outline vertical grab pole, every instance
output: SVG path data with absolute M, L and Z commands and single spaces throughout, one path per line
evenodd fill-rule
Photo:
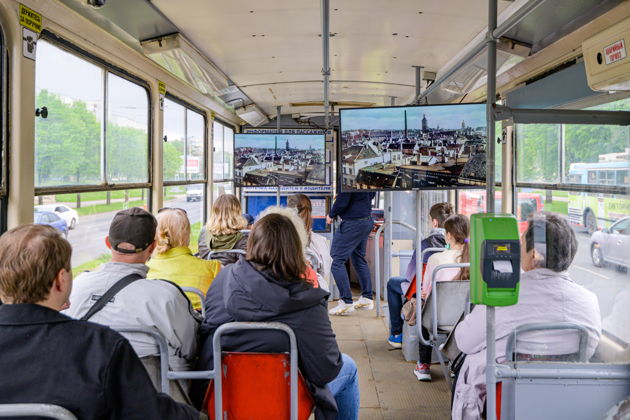
M 383 258 L 384 264 L 382 286 L 382 295 L 385 301 L 387 296 L 386 290 L 387 284 L 391 275 L 391 257 L 392 233 L 393 227 L 392 220 L 392 206 L 393 202 L 392 199 L 393 193 L 390 191 L 386 191 L 384 198 L 384 221 L 385 225 L 384 230 L 384 237 Z
M 422 232 L 421 226 L 422 220 L 421 201 L 422 203 L 421 195 L 421 191 L 416 191 L 416 249 L 415 253 L 416 279 L 416 292 L 417 306 L 420 306 L 421 295 L 422 275 L 423 253 L 421 252 Z
M 276 120 L 277 124 L 277 133 L 280 134 L 281 128 L 281 106 L 276 106 L 277 115 Z M 281 196 L 280 191 L 280 187 L 278 184 L 276 192 L 276 205 L 280 207 L 280 198 Z
M 487 43 L 487 89 L 486 102 L 487 124 L 487 142 L 486 205 L 487 213 L 493 213 L 495 209 L 494 191 L 495 177 L 495 120 L 493 110 L 496 97 L 496 39 L 493 34 L 497 26 L 497 0 L 488 0 L 488 30 L 486 38 Z M 487 420 L 496 420 L 496 376 L 495 355 L 496 351 L 495 332 L 495 307 L 486 305 L 486 337 L 487 341 L 486 362 L 486 381 L 487 403 L 486 408 Z

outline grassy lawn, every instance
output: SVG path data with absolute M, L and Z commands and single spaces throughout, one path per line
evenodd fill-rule
M 553 191 L 552 193 L 553 197 L 564 197 L 564 198 L 568 197 L 568 191 Z M 534 190 L 531 192 L 539 194 L 544 197 L 546 196 L 546 191 L 544 190 Z
M 87 201 L 106 200 L 107 193 L 103 191 L 99 192 L 81 193 L 81 201 Z M 57 202 L 76 202 L 76 194 L 60 194 L 55 196 Z M 111 199 L 120 199 L 124 198 L 124 191 L 111 191 Z M 129 190 L 129 198 L 138 198 L 142 196 L 142 192 L 139 190 Z
M 126 203 L 122 202 L 118 202 L 110 204 L 111 205 L 101 204 L 88 206 L 77 209 L 78 214 L 81 216 L 96 214 L 101 213 L 121 210 L 124 208 L 136 207 L 140 207 L 144 208 L 146 201 L 138 200 L 134 200 Z
M 75 276 L 85 271 L 89 271 L 93 270 L 98 267 L 102 264 L 107 262 L 111 260 L 111 254 L 107 253 L 102 255 L 99 257 L 93 260 L 72 268 L 74 277 Z
M 568 202 L 564 202 L 554 201 L 556 202 L 549 203 L 545 203 L 543 206 L 545 211 L 553 212 L 558 214 L 567 215 L 568 213 Z

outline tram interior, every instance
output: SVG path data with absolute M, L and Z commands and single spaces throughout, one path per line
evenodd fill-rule
M 520 370 L 526 380 L 503 369 L 503 394 L 489 396 L 504 412 L 483 414 L 489 419 L 562 418 L 596 419 L 630 418 L 629 408 L 617 418 L 605 413 L 630 393 L 630 51 L 630 0 L 430 0 L 213 1 L 177 0 L 3 0 L 0 4 L 0 125 L 2 129 L 0 176 L 0 234 L 23 224 L 38 223 L 56 227 L 72 246 L 73 273 L 97 270 L 112 257 L 104 240 L 115 213 L 136 206 L 156 214 L 163 208 L 184 209 L 190 222 L 191 252 L 199 252 L 197 239 L 212 216 L 212 205 L 223 194 L 235 194 L 252 221 L 269 206 L 287 206 L 290 195 L 304 193 L 312 200 L 313 231 L 332 243 L 336 228 L 325 221 L 340 191 L 373 191 L 374 228 L 365 248 L 377 308 L 330 318 L 339 348 L 357 363 L 360 392 L 360 419 L 451 419 L 452 387 L 434 349 L 429 382 L 418 381 L 413 372 L 418 357 L 417 326 L 404 325 L 402 349 L 389 346 L 390 320 L 387 281 L 406 274 L 413 252 L 435 227 L 428 212 L 435 203 L 446 202 L 465 217 L 486 212 L 511 214 L 521 235 L 534 213 L 554 213 L 570 224 L 578 249 L 566 272 L 571 281 L 595 295 L 600 311 L 601 337 L 590 363 L 563 364 L 556 379 L 548 375 L 553 364 Z M 451 176 L 449 168 L 470 163 L 486 139 L 476 167 L 483 167 L 483 178 L 470 177 L 457 187 L 417 181 L 417 170 Z M 451 115 L 449 123 L 419 120 L 426 106 L 481 103 L 479 125 Z M 365 128 L 350 128 L 347 110 L 395 109 L 405 106 L 404 124 L 384 128 L 365 118 Z M 235 150 L 235 134 L 255 134 L 254 139 Z M 340 294 L 331 275 L 329 309 L 336 304 Z M 348 265 L 355 298 L 361 293 L 356 270 Z M 435 137 L 441 145 L 418 151 Z M 302 146 L 300 136 L 318 140 Z

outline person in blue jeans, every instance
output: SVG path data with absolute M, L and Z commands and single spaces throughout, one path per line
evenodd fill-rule
M 403 322 L 401 312 L 405 295 L 413 279 L 416 275 L 416 251 L 415 249 L 412 258 L 408 266 L 405 277 L 394 277 L 390 278 L 387 284 L 387 293 L 390 322 L 390 335 L 387 342 L 394 348 L 402 348 L 402 337 Z M 428 237 L 421 241 L 421 252 L 428 248 L 444 248 L 446 244 L 444 227 L 444 223 L 454 212 L 451 204 L 445 202 L 435 204 L 430 208 L 429 213 L 432 229 Z M 423 264 L 426 264 L 429 258 L 433 253 L 429 252 L 423 256 Z M 422 268 L 420 268 L 419 272 L 422 273 Z
M 336 217 L 342 220 L 334 234 L 331 249 L 332 264 L 331 271 L 340 293 L 340 299 L 337 305 L 328 312 L 332 315 L 344 315 L 353 312 L 355 308 L 368 309 L 373 309 L 373 295 L 370 271 L 365 256 L 368 237 L 374 226 L 374 221 L 371 216 L 372 207 L 371 202 L 376 194 L 372 192 L 354 192 L 350 193 L 340 193 L 336 199 L 327 218 L 327 222 L 331 225 Z M 356 303 L 353 302 L 349 279 L 345 264 L 349 258 L 358 274 L 362 292 L 360 297 Z
M 338 411 L 337 420 L 357 420 L 359 416 L 360 398 L 357 369 L 356 364 L 353 359 L 344 353 L 342 353 L 342 360 L 343 364 L 341 369 L 336 378 L 327 384 L 328 389 L 332 393 L 337 405 Z

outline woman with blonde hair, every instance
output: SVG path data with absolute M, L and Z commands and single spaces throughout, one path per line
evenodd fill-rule
M 317 273 L 320 287 L 328 291 L 329 290 L 328 281 L 332 264 L 332 259 L 327 241 L 324 236 L 314 233 L 312 230 L 313 221 L 312 216 L 312 204 L 310 198 L 303 194 L 294 194 L 288 198 L 287 204 L 289 208 L 294 208 L 302 220 L 307 234 L 307 240 L 305 250 L 306 255 Z
M 247 227 L 247 221 L 242 215 L 242 210 L 241 205 L 237 197 L 231 194 L 222 194 L 217 198 L 212 207 L 212 213 L 206 226 L 200 233 L 198 244 L 199 246 L 199 257 L 205 259 L 215 259 L 220 261 L 224 266 L 238 261 L 238 254 L 221 252 L 236 249 L 245 250 L 247 245 L 247 234 L 240 231 Z
M 154 254 L 147 264 L 149 268 L 147 279 L 163 279 L 171 281 L 181 287 L 193 287 L 205 293 L 220 270 L 220 263 L 216 261 L 206 261 L 193 256 L 189 246 L 191 230 L 190 222 L 184 209 L 164 208 L 158 212 L 157 219 L 158 224 L 156 232 L 156 248 Z M 201 310 L 201 299 L 193 293 L 186 293 L 195 309 Z

